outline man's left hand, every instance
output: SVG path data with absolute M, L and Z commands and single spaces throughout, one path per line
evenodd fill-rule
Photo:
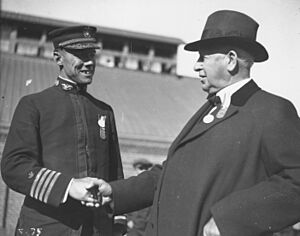
M 98 201 L 94 199 L 93 201 L 81 201 L 81 204 L 86 206 L 89 207 L 98 207 L 107 204 L 112 202 L 112 197 L 111 199 L 112 191 L 111 186 L 105 181 L 101 179 L 91 178 L 89 179 L 93 179 L 93 186 L 90 187 L 93 187 L 98 188 L 97 196 L 98 195 L 100 196 L 96 197 L 102 202 L 98 202 Z M 88 178 L 90 177 L 85 177 Z
M 205 225 L 203 231 L 203 236 L 220 236 L 220 233 L 218 228 L 213 218 L 211 218 Z

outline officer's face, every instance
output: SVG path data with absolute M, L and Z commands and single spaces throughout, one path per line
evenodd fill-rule
M 59 52 L 61 56 L 62 70 L 63 76 L 68 77 L 66 78 L 70 79 L 79 84 L 89 84 L 93 81 L 92 80 L 95 70 L 95 50 L 93 49 L 82 49 L 78 50 L 70 49 L 64 49 Z
M 199 58 L 197 62 L 195 63 L 194 67 L 194 71 L 198 72 L 199 74 L 200 80 L 202 84 L 202 89 L 206 92 L 212 94 L 210 93 L 215 93 L 228 85 L 227 60 L 226 62 L 227 56 L 228 55 L 220 53 L 208 54 L 200 54 L 199 52 Z

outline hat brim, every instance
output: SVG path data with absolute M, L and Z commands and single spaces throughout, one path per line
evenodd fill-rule
M 249 53 L 254 57 L 254 62 L 262 62 L 267 60 L 269 56 L 268 57 L 268 53 L 264 47 L 264 46 L 259 43 L 255 41 L 251 41 L 238 37 L 218 37 L 220 38 L 215 38 L 200 40 L 189 43 L 184 46 L 184 49 L 188 51 L 199 51 L 214 47 L 215 46 L 228 45 L 240 47 Z
M 93 43 L 78 43 L 74 44 L 70 44 L 63 47 L 63 48 L 68 49 L 79 49 L 77 50 L 84 49 L 100 49 L 100 48 L 97 44 Z
M 150 163 L 145 164 L 147 163 L 137 163 L 132 166 L 135 168 L 144 169 L 148 169 L 152 167 L 154 165 Z

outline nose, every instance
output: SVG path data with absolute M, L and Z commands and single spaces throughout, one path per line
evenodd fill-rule
M 201 61 L 197 61 L 194 66 L 194 68 L 193 68 L 195 72 L 199 72 L 202 68 L 203 67 L 203 63 Z
M 94 64 L 94 60 L 87 60 L 89 61 L 85 61 L 84 64 L 86 67 L 91 66 L 95 65 Z
M 204 56 L 203 55 L 199 53 L 199 57 L 197 61 L 194 66 L 194 71 L 199 72 L 202 68 L 203 70 L 203 66 Z
M 92 70 L 95 66 L 95 60 L 87 60 L 83 62 L 83 67 L 87 69 Z

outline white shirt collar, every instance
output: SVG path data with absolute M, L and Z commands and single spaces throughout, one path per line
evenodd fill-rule
M 230 85 L 222 89 L 215 94 L 220 97 L 221 101 L 223 107 L 227 107 L 228 108 L 231 102 L 231 96 L 242 87 L 251 80 L 251 78 L 247 78 Z
M 65 78 L 59 75 L 58 77 L 63 80 L 64 80 L 73 84 L 77 84 L 77 83 L 67 78 Z

